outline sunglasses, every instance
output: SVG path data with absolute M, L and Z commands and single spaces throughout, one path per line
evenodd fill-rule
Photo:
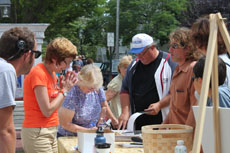
M 38 58 L 39 58 L 42 53 L 43 52 L 39 51 L 31 50 L 33 54 L 34 52 L 36 60 Z
M 171 44 L 170 47 L 172 47 L 174 49 L 178 49 L 179 47 L 179 45 L 175 43 Z
M 179 44 L 175 43 L 171 44 L 170 47 L 174 48 L 172 49 L 185 48 L 185 44 L 182 40 Z

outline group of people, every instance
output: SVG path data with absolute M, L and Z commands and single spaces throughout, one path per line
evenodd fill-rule
M 143 33 L 135 35 L 132 40 L 130 53 L 136 54 L 137 58 L 129 66 L 122 82 L 120 97 L 120 101 L 122 109 L 119 121 L 118 129 L 125 129 L 130 116 L 133 113 L 147 111 L 135 120 L 136 130 L 141 130 L 142 125 L 161 124 L 179 124 L 190 125 L 195 129 L 196 124 L 192 108 L 193 106 L 198 104 L 201 90 L 204 69 L 209 35 L 209 17 L 201 17 L 192 25 L 191 29 L 184 27 L 176 28 L 169 36 L 169 53 L 164 52 L 157 49 L 156 45 L 151 36 Z M 219 89 L 219 103 L 220 107 L 230 107 L 230 92 L 229 77 L 230 59 L 226 47 L 220 34 L 218 36 L 218 67 Z M 212 102 L 211 81 L 207 103 L 207 106 L 213 106 Z
M 84 55 L 78 55 L 80 56 L 76 56 L 70 64 L 70 67 L 65 70 L 68 71 L 75 71 L 76 73 L 80 71 L 83 66 L 89 64 L 93 64 L 94 62 L 92 58 L 88 58 L 86 59 Z
M 23 149 L 26 153 L 37 152 L 44 152 L 57 153 L 57 136 L 76 135 L 77 130 L 82 129 L 95 129 L 99 121 L 102 109 L 106 110 L 106 114 L 112 119 L 112 124 L 117 125 L 118 121 L 113 115 L 107 103 L 104 90 L 102 88 L 103 80 L 100 68 L 90 63 L 82 68 L 79 72 L 69 71 L 64 75 L 60 75 L 58 80 L 56 73 L 60 73 L 70 67 L 70 64 L 77 55 L 77 48 L 67 39 L 63 37 L 56 38 L 47 45 L 45 57 L 43 62 L 33 67 L 35 59 L 41 55 L 41 51 L 37 51 L 37 46 L 34 33 L 27 28 L 15 27 L 4 32 L 0 40 L 0 79 L 2 83 L 2 91 L 0 95 L 1 100 L 0 107 L 0 152 L 9 153 L 14 153 L 15 149 L 16 137 L 13 120 L 13 111 L 16 105 L 15 101 L 16 85 L 17 77 L 22 74 L 26 74 L 24 82 L 23 94 L 24 106 L 24 119 L 21 133 Z M 56 83 L 59 79 L 59 84 Z
M 147 111 L 135 121 L 136 130 L 141 130 L 141 126 L 155 124 L 184 124 L 189 125 L 195 128 L 195 120 L 192 108 L 193 105 L 197 105 L 200 94 L 209 34 L 209 21 L 208 17 L 202 17 L 195 22 L 190 29 L 183 27 L 175 29 L 169 36 L 169 53 L 157 49 L 157 44 L 149 34 L 139 33 L 132 38 L 130 53 L 136 54 L 136 60 L 129 55 L 122 57 L 118 66 L 118 70 L 119 74 L 108 84 L 107 91 L 102 90 L 103 78 L 100 68 L 94 65 L 92 61 L 75 72 L 69 71 L 64 75 L 60 75 L 58 80 L 56 74 L 68 69 L 77 56 L 77 48 L 72 42 L 63 37 L 59 37 L 50 42 L 47 47 L 45 57 L 43 62 L 33 67 L 34 60 L 41 55 L 41 51 L 37 51 L 37 46 L 34 33 L 27 28 L 23 28 L 15 27 L 4 32 L 0 40 L 0 82 L 2 82 L 0 96 L 1 100 L 0 107 L 0 152 L 9 153 L 15 152 L 16 137 L 13 120 L 13 110 L 16 105 L 15 98 L 17 75 L 26 74 L 23 91 L 25 116 L 22 127 L 22 143 L 25 152 L 50 152 L 54 153 L 58 152 L 57 147 L 57 138 L 64 136 L 76 136 L 78 130 L 85 129 L 97 129 L 97 125 L 104 121 L 106 117 L 111 119 L 113 129 L 125 129 L 128 121 L 131 114 L 138 112 Z M 219 98 L 221 107 L 230 107 L 230 60 L 222 38 L 219 34 L 218 41 Z M 212 106 L 211 91 L 211 83 L 207 105 Z

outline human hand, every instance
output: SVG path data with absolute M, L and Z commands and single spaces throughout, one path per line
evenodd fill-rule
M 146 111 L 151 111 L 145 114 L 152 115 L 157 115 L 161 109 L 160 107 L 160 103 L 158 102 L 156 103 L 152 103 L 154 104 L 149 105 L 148 109 L 143 110 Z
M 65 76 L 61 75 L 63 76 L 60 76 L 60 84 L 61 82 L 60 88 L 61 86 L 64 91 L 69 91 L 75 84 L 76 86 L 77 80 L 77 75 L 76 73 L 72 71 L 68 71 L 66 75 Z
M 119 122 L 118 126 L 118 130 L 122 129 L 121 128 L 121 126 L 123 131 L 126 127 L 129 117 L 129 113 L 122 113 L 119 118 L 118 121 Z
M 117 121 L 119 120 L 115 119 L 113 121 L 112 119 L 112 124 L 113 128 L 117 129 L 118 127 L 119 122 Z
M 88 129 L 90 130 L 95 130 L 99 129 L 95 126 L 90 128 Z

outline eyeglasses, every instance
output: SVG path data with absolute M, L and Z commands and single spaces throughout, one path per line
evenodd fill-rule
M 175 43 L 171 44 L 170 47 L 172 47 L 174 49 L 178 49 L 179 47 L 179 45 Z
M 179 44 L 175 43 L 171 44 L 170 47 L 174 48 L 172 49 L 184 48 L 185 46 L 184 42 L 181 41 Z
M 140 58 L 144 56 L 148 51 L 151 47 L 152 46 L 148 47 L 143 51 L 137 54 L 138 57 Z
M 39 58 L 42 53 L 41 51 L 30 50 L 33 52 L 31 53 L 35 53 L 35 58 Z M 19 50 L 16 54 L 8 58 L 7 59 L 7 60 L 11 60 L 18 56 L 21 52 L 21 50 Z M 24 51 L 24 53 L 25 53 L 25 52 Z
M 33 54 L 34 52 L 36 60 L 38 58 L 39 58 L 42 53 L 43 52 L 39 51 L 31 50 Z

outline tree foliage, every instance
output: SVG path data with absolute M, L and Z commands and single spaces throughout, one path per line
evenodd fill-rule
M 183 11 L 182 16 L 179 20 L 183 26 L 187 26 L 189 27 L 193 24 L 195 20 L 202 16 L 208 15 L 211 13 L 216 13 L 220 12 L 222 16 L 223 17 L 229 19 L 230 17 L 230 13 L 229 15 L 230 9 L 230 5 L 229 0 L 217 0 L 219 1 L 213 0 L 189 0 L 188 3 L 187 7 L 185 11 Z M 225 20 L 225 23 L 227 23 L 229 27 L 229 20 Z
M 46 29 L 45 38 L 47 42 L 59 36 L 63 36 L 69 39 L 77 46 L 81 53 L 94 58 L 96 57 L 96 46 L 106 46 L 106 32 L 115 32 L 116 26 L 116 0 L 11 0 L 12 6 L 11 12 L 12 16 L 10 19 L 0 19 L 0 22 L 23 23 L 50 23 L 50 26 Z M 180 24 L 179 20 L 182 11 L 186 8 L 187 0 L 122 0 L 120 3 L 120 37 L 123 41 L 123 45 L 129 45 L 132 36 L 138 33 L 143 32 L 151 35 L 162 44 L 167 43 L 169 33 Z
M 177 18 L 181 15 L 181 13 L 186 7 L 186 0 L 160 0 L 162 1 L 156 0 L 128 0 L 124 1 L 120 1 L 120 34 L 124 44 L 129 44 L 132 36 L 138 33 L 143 32 L 153 36 L 155 39 L 159 40 L 161 44 L 168 43 L 168 36 L 171 31 L 177 27 L 180 23 Z M 109 22 L 110 31 L 115 31 L 115 27 L 116 7 L 116 0 L 110 0 L 108 6 L 108 13 L 111 17 L 111 22 Z
M 47 29 L 45 33 L 45 40 L 48 42 L 57 37 L 65 37 L 69 39 L 78 47 L 78 51 L 82 49 L 82 53 L 86 54 L 94 58 L 96 57 L 96 45 L 98 41 L 96 37 L 100 35 L 99 31 L 101 30 L 100 23 L 100 19 L 103 15 L 105 8 L 104 6 L 106 1 L 104 0 L 29 0 L 11 0 L 12 5 L 11 8 L 11 19 L 1 19 L 0 22 L 19 23 L 49 23 L 50 25 Z

